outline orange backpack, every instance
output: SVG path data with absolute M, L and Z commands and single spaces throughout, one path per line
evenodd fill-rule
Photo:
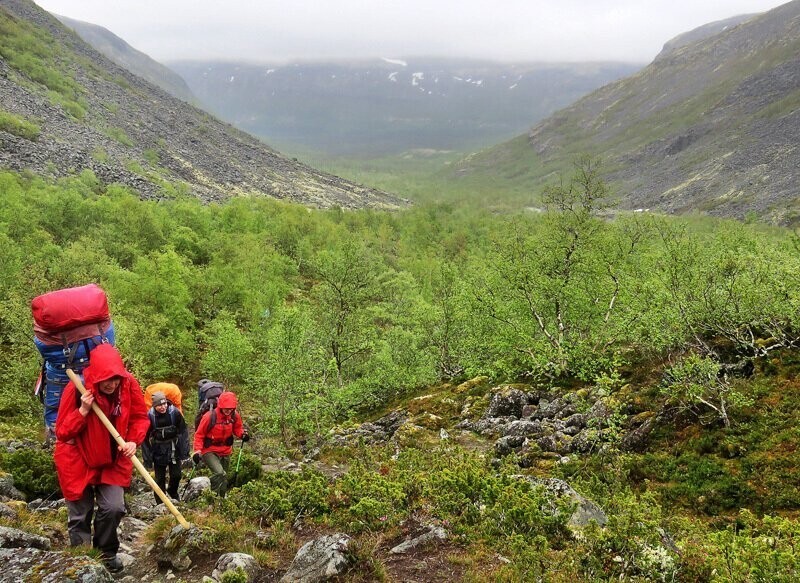
M 179 387 L 175 384 L 163 382 L 159 382 L 148 386 L 145 390 L 144 398 L 146 406 L 151 409 L 152 405 L 152 395 L 156 392 L 162 392 L 171 403 L 182 413 L 182 409 L 181 405 L 182 401 L 182 394 Z

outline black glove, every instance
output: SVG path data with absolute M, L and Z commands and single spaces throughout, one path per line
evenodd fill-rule
M 193 461 L 195 465 L 199 465 L 201 461 L 201 454 L 197 452 L 192 456 L 192 461 Z
M 246 431 L 244 431 L 241 438 L 242 442 L 246 442 L 249 441 L 250 437 L 248 432 Z

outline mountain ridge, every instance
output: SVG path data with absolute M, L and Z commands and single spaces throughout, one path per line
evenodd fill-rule
M 134 189 L 145 199 L 192 195 L 206 201 L 221 200 L 240 195 L 268 196 L 316 207 L 357 207 L 400 208 L 408 202 L 384 192 L 360 186 L 289 159 L 253 137 L 172 96 L 110 61 L 44 10 L 27 0 L 3 0 L 0 4 L 0 24 L 3 34 L 0 43 L 0 111 L 17 122 L 36 126 L 38 133 L 33 139 L 0 129 L 0 166 L 55 177 L 91 170 L 102 183 L 120 182 Z
M 85 41 L 114 62 L 138 76 L 143 78 L 158 86 L 175 97 L 194 104 L 197 100 L 184 80 L 176 73 L 130 45 L 126 41 L 105 28 L 94 24 L 74 19 L 61 15 L 53 14 L 62 24 L 72 29 Z
M 795 145 L 800 134 L 800 1 L 796 0 L 730 28 L 667 52 L 636 74 L 603 87 L 543 121 L 522 137 L 485 151 L 457 166 L 461 175 L 487 176 L 520 170 L 528 187 L 542 186 L 555 173 L 564 172 L 581 153 L 604 157 L 608 180 L 619 194 L 622 209 L 648 208 L 673 213 L 700 211 L 742 219 L 752 213 L 775 223 L 792 224 L 800 214 L 797 202 L 800 193 L 793 170 L 800 166 L 800 154 Z

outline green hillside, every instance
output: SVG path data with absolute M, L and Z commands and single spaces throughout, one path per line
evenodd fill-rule
M 635 75 L 603 87 L 534 127 L 528 134 L 465 159 L 449 175 L 455 180 L 492 182 L 507 191 L 534 190 L 550 180 L 553 172 L 563 172 L 577 155 L 589 153 L 604 158 L 609 182 L 614 186 L 622 206 L 629 209 L 646 208 L 672 213 L 699 211 L 740 218 L 752 214 L 777 223 L 790 224 L 796 222 L 798 193 L 792 170 L 800 164 L 795 144 L 800 131 L 800 111 L 797 93 L 798 55 L 800 44 L 800 2 L 794 1 L 708 37 L 666 48 L 653 63 Z

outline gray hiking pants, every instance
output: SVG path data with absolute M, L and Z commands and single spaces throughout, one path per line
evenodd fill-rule
M 87 486 L 82 498 L 76 501 L 66 501 L 68 512 L 68 529 L 71 546 L 86 545 L 91 544 L 101 552 L 104 558 L 114 557 L 117 553 L 119 548 L 119 542 L 117 534 L 117 528 L 125 512 L 123 487 L 114 485 L 102 484 L 94 486 Z M 91 530 L 92 518 L 94 514 L 94 536 L 92 537 Z M 95 501 L 98 507 L 95 512 Z
M 210 479 L 211 483 L 211 489 L 220 496 L 224 497 L 227 491 L 227 470 L 229 466 L 229 456 L 220 456 L 216 453 L 208 452 L 201 456 L 206 466 L 211 470 L 213 474 Z

